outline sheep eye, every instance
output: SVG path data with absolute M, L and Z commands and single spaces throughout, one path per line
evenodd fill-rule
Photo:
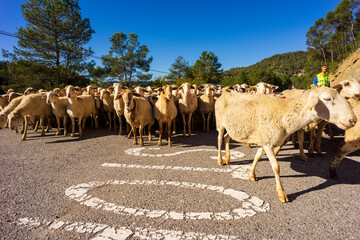
M 326 102 L 333 100 L 329 97 L 323 98 L 324 101 L 328 101 Z

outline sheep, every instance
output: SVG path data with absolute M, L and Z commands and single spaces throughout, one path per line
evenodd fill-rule
M 222 95 L 215 104 L 216 125 L 218 133 L 218 164 L 223 165 L 221 149 L 223 138 L 225 143 L 225 163 L 229 165 L 230 159 L 230 151 L 229 146 L 230 138 L 240 142 L 257 144 L 259 147 L 249 171 L 249 179 L 256 182 L 255 169 L 256 165 L 262 155 L 264 150 L 269 160 L 275 175 L 276 183 L 276 190 L 279 200 L 283 202 L 288 202 L 288 199 L 284 191 L 280 181 L 279 170 L 279 166 L 274 153 L 274 147 L 280 146 L 288 136 L 316 119 L 325 119 L 330 122 L 345 130 L 352 127 L 356 124 L 357 119 L 349 103 L 336 90 L 328 88 L 319 88 L 305 93 L 301 97 L 294 99 L 283 100 L 273 96 L 264 95 L 262 96 L 255 96 L 232 93 L 227 93 Z M 227 133 L 223 136 L 226 129 Z
M 57 137 L 60 133 L 60 118 L 64 119 L 63 120 L 64 130 L 64 136 L 68 135 L 67 134 L 67 120 L 68 116 L 67 111 L 67 104 L 68 100 L 67 97 L 60 97 L 57 93 L 53 92 L 48 92 L 46 98 L 46 103 L 50 105 L 51 103 L 53 114 L 55 115 L 57 123 L 57 130 L 56 135 Z
M 27 88 L 24 92 L 24 95 L 34 94 L 38 93 L 38 90 L 35 89 L 31 87 Z
M 26 140 L 27 132 L 28 125 L 30 121 L 33 123 L 38 116 L 40 119 L 40 123 L 42 130 L 41 136 L 45 136 L 44 119 L 52 115 L 52 108 L 46 102 L 44 98 L 43 99 L 44 94 L 31 94 L 24 97 L 20 103 L 11 113 L 8 117 L 10 129 L 14 130 L 19 123 L 25 119 L 25 123 L 24 132 L 21 140 Z M 47 129 L 49 129 L 49 124 Z
M 126 120 L 130 125 L 132 129 L 129 135 L 133 132 L 134 134 L 134 142 L 133 140 L 134 145 L 137 144 L 136 128 L 139 128 L 140 138 L 140 145 L 142 146 L 144 145 L 143 140 L 143 130 L 146 125 L 148 125 L 149 141 L 153 140 L 152 139 L 151 132 L 151 127 L 154 123 L 154 119 L 152 109 L 150 103 L 144 98 L 130 90 L 126 90 L 120 94 L 122 96 L 125 106 L 124 115 Z
M 14 99 L 18 97 L 23 96 L 24 95 L 15 92 L 11 92 L 8 96 L 8 101 L 10 102 Z
M 10 113 L 18 106 L 24 97 L 24 96 L 17 98 L 11 101 L 0 113 L 0 129 L 4 128 L 7 122 L 7 118 Z M 17 133 L 17 128 L 15 128 L 15 132 Z
M 8 105 L 10 101 L 9 100 L 9 94 L 5 94 L 7 95 L 0 95 L 0 109 L 1 111 L 5 109 L 4 108 Z
M 175 104 L 172 98 L 173 98 L 172 93 L 172 87 L 168 85 L 163 87 L 164 88 L 160 96 L 156 102 L 153 108 L 154 116 L 154 118 L 158 120 L 160 132 L 158 146 L 162 145 L 163 123 L 167 123 L 168 133 L 168 146 L 170 147 L 172 146 L 171 137 L 171 127 L 172 123 L 176 117 L 177 115 L 177 109 Z
M 209 123 L 211 115 L 214 111 L 215 100 L 214 99 L 214 90 L 212 86 L 207 85 L 203 91 L 204 91 L 204 94 L 202 96 L 198 97 L 198 111 L 201 113 L 203 121 L 204 131 L 210 132 L 209 131 Z M 207 114 L 207 120 L 205 123 L 205 114 Z
M 119 83 L 114 83 L 114 109 L 116 114 L 117 114 L 119 121 L 119 135 L 122 135 L 122 116 L 124 116 L 124 103 L 123 99 L 121 95 L 122 92 L 128 88 L 123 86 Z M 129 131 L 129 128 L 127 124 L 127 131 Z
M 358 121 L 355 126 L 345 131 L 345 137 L 343 141 L 338 147 L 334 158 L 329 169 L 329 176 L 334 179 L 339 179 L 338 175 L 336 170 L 343 158 L 348 155 L 360 149 L 360 124 Z M 359 104 L 353 108 L 353 110 L 358 119 L 360 119 L 360 104 Z
M 15 92 L 15 90 L 13 89 L 8 89 L 6 93 L 6 94 L 10 94 L 11 92 Z
M 134 88 L 134 92 L 142 96 L 143 98 L 145 95 L 145 94 L 147 91 L 145 88 L 138 86 Z
M 197 96 L 189 90 L 193 89 L 195 88 L 188 83 L 183 83 L 179 88 L 180 91 L 181 89 L 181 95 L 179 99 L 179 112 L 181 113 L 183 121 L 183 135 L 185 138 L 186 134 L 186 124 L 188 127 L 188 136 L 191 136 L 191 120 L 193 112 L 195 112 L 198 106 L 198 103 Z M 186 115 L 188 115 L 188 120 L 186 123 Z
M 93 114 L 95 121 L 95 127 L 97 130 L 98 126 L 98 119 L 95 117 L 97 113 L 95 105 L 95 101 L 94 97 L 87 95 L 78 96 L 78 91 L 72 86 L 68 86 L 66 90 L 66 95 L 68 99 L 67 106 L 67 112 L 71 119 L 72 127 L 72 132 L 70 136 L 73 137 L 75 136 L 75 118 L 78 118 L 79 135 L 81 138 L 82 134 L 82 131 L 85 126 L 85 122 L 87 117 L 88 117 Z
M 260 83 L 257 83 L 256 88 L 256 94 L 272 94 L 274 89 L 275 90 L 279 87 L 271 84 L 270 84 L 262 82 L 258 82 Z
M 112 113 L 113 115 L 113 121 L 114 129 L 118 128 L 117 127 L 116 122 L 116 115 L 114 107 L 114 95 L 113 95 L 107 90 L 102 90 L 100 94 L 100 98 L 103 102 L 103 106 L 106 113 L 107 111 L 109 122 L 109 128 L 107 129 L 111 130 L 112 128 Z

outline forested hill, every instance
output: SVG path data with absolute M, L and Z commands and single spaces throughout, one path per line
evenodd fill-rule
M 303 73 L 308 53 L 304 51 L 298 51 L 294 52 L 290 52 L 281 54 L 277 54 L 263 60 L 255 64 L 251 65 L 247 67 L 235 68 L 231 68 L 230 70 L 224 71 L 224 76 L 232 76 L 236 75 L 241 71 L 265 71 L 271 69 L 274 73 L 279 74 L 301 75 Z
M 292 52 L 274 55 L 248 67 L 233 68 L 223 72 L 223 78 L 221 82 L 222 85 L 232 85 L 238 83 L 245 83 L 253 85 L 261 81 L 278 85 L 281 90 L 289 88 L 293 85 L 298 88 L 307 88 L 310 84 L 310 80 L 306 79 L 304 75 L 306 63 L 308 56 L 308 52 L 302 51 L 298 51 Z

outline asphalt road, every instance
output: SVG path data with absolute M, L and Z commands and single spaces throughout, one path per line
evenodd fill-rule
M 244 144 L 231 142 L 232 161 L 230 165 L 221 167 L 217 165 L 216 155 L 217 131 L 207 132 L 195 131 L 193 137 L 183 138 L 180 133 L 173 137 L 173 147 L 168 147 L 166 139 L 162 148 L 157 146 L 158 135 L 149 143 L 145 137 L 145 147 L 134 146 L 131 140 L 117 134 L 117 130 L 109 131 L 105 129 L 95 130 L 86 129 L 82 138 L 55 136 L 54 129 L 44 137 L 30 131 L 25 142 L 20 141 L 21 136 L 3 128 L 0 132 L 1 145 L 0 188 L 0 239 L 7 239 L 360 239 L 360 162 L 359 151 L 345 158 L 338 169 L 340 181 L 328 179 L 328 169 L 341 136 L 333 142 L 325 138 L 322 145 L 325 157 L 315 157 L 304 163 L 299 157 L 298 151 L 289 142 L 280 152 L 278 158 L 281 169 L 281 180 L 290 202 L 283 204 L 276 197 L 274 176 L 266 156 L 262 157 L 256 171 L 259 181 L 255 183 L 246 179 L 248 167 L 252 161 L 256 148 L 247 149 Z

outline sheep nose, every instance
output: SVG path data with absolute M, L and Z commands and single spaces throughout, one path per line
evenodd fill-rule
M 354 119 L 350 119 L 349 121 L 352 126 L 354 126 L 356 124 L 357 120 L 355 117 Z
M 358 99 L 356 100 L 360 99 L 360 94 L 356 94 L 354 95 L 355 99 Z

